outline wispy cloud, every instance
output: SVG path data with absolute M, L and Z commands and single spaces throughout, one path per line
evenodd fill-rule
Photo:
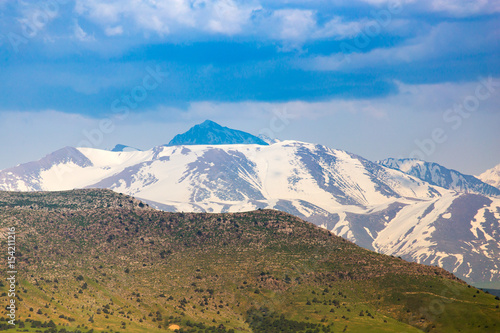
M 328 38 L 341 39 L 352 38 L 359 34 L 363 29 L 370 21 L 366 19 L 358 21 L 345 21 L 341 16 L 335 16 L 324 24 L 323 26 L 318 27 L 312 35 L 313 38 L 318 39 Z
M 117 25 L 119 26 L 109 27 L 105 28 L 105 32 L 107 36 L 114 36 L 121 35 L 123 32 L 123 28 L 121 25 Z
M 90 35 L 85 31 L 82 28 L 78 23 L 79 22 L 75 21 L 74 26 L 74 37 L 83 42 L 86 42 L 95 41 L 95 38 L 91 35 Z
M 429 13 L 431 12 L 446 13 L 453 16 L 461 17 L 485 14 L 500 13 L 500 1 L 496 0 L 360 0 L 363 2 L 373 5 L 379 6 L 396 3 L 409 8 L 413 11 L 425 12 Z

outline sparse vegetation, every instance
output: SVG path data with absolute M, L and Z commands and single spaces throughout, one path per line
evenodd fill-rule
M 27 331 L 88 332 L 165 332 L 170 327 L 179 327 L 180 332 L 370 332 L 416 332 L 423 330 L 434 332 L 475 332 L 479 329 L 493 332 L 500 327 L 499 301 L 493 296 L 468 286 L 443 269 L 419 265 L 365 250 L 343 239 L 288 214 L 271 210 L 230 214 L 165 213 L 153 210 L 134 199 L 105 190 L 80 190 L 54 193 L 16 193 L 0 192 L 0 228 L 16 226 L 17 233 L 19 284 L 19 314 Z M 0 323 L 0 329 L 8 328 L 3 319 Z M 7 292 L 7 286 L 1 284 L 0 292 Z M 8 298 L 4 295 L 0 299 L 5 305 Z

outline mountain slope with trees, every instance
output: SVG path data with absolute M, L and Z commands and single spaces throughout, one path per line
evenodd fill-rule
M 154 210 L 128 196 L 116 194 L 108 190 L 81 190 L 65 192 L 35 193 L 3 192 L 0 198 L 0 228 L 16 227 L 19 311 L 24 326 L 50 325 L 69 330 L 128 332 L 163 332 L 169 327 L 189 332 L 274 332 L 280 329 L 290 332 L 417 332 L 421 329 L 432 332 L 461 332 L 494 331 L 500 327 L 500 301 L 492 296 L 469 286 L 441 268 L 425 266 L 369 251 L 289 214 L 273 210 L 262 210 L 244 213 L 169 213 Z M 5 305 L 8 300 L 4 293 L 0 298 Z M 81 202 L 80 206 L 71 206 L 71 202 Z M 3 285 L 0 292 L 5 292 L 8 286 Z

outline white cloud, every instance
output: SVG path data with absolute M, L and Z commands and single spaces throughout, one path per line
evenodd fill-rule
M 224 0 L 226 1 L 218 1 L 212 4 L 211 11 L 212 15 L 207 24 L 208 29 L 213 32 L 232 35 L 241 32 L 243 26 L 249 21 L 251 14 L 254 10 L 259 9 L 259 7 L 246 7 L 240 8 L 232 1 Z
M 289 9 L 275 10 L 273 14 L 273 19 L 277 21 L 277 29 L 276 34 L 279 39 L 288 40 L 301 40 L 307 38 L 316 27 L 315 13 L 310 10 Z
M 395 21 L 423 22 L 420 18 L 430 12 L 442 16 L 446 19 L 450 16 L 463 17 L 500 12 L 500 0 L 354 0 L 348 2 L 344 0 L 329 2 L 325 0 L 302 1 L 296 0 L 249 0 L 91 0 L 75 0 L 74 9 L 70 14 L 76 15 L 73 19 L 78 20 L 82 25 L 68 30 L 74 36 L 85 42 L 91 37 L 87 33 L 88 23 L 97 24 L 107 36 L 129 35 L 158 36 L 174 36 L 182 38 L 206 34 L 231 36 L 240 35 L 282 41 L 284 45 L 290 44 L 300 48 L 303 43 L 310 40 L 331 39 L 340 40 L 357 36 L 376 19 L 373 13 L 390 12 L 394 4 L 399 4 L 399 8 L 392 15 L 391 26 L 382 28 L 392 34 L 399 34 Z M 68 5 L 61 5 L 53 10 L 24 1 L 18 3 L 17 11 L 22 15 L 13 18 L 22 24 L 34 26 L 37 32 L 54 19 L 61 15 L 60 11 L 70 10 Z M 366 17 L 353 18 L 340 15 L 343 9 L 350 12 L 361 6 Z M 415 32 L 415 25 L 407 22 L 402 26 L 407 36 Z M 0 0 L 0 5 L 5 4 L 6 0 Z M 372 6 L 372 10 L 366 10 L 366 6 Z M 408 27 L 414 30 L 408 32 Z
M 112 36 L 119 35 L 123 34 L 123 27 L 120 25 L 113 27 L 109 27 L 105 28 L 105 34 L 108 36 Z
M 109 1 L 105 3 L 101 0 L 78 0 L 75 8 L 77 13 L 84 16 L 101 25 L 106 29 L 111 29 L 119 24 L 123 27 L 128 26 L 148 32 L 153 32 L 162 35 L 184 30 L 200 31 L 210 33 L 232 35 L 240 32 L 250 19 L 253 12 L 261 7 L 250 3 L 242 3 L 231 0 L 198 0 L 194 1 L 182 0 L 171 0 L 159 1 L 141 0 Z
M 155 33 L 161 36 L 170 35 L 196 33 L 231 35 L 253 35 L 265 38 L 299 44 L 309 40 L 330 38 L 339 39 L 350 38 L 359 34 L 366 25 L 371 21 L 367 19 L 362 19 L 358 21 L 346 20 L 340 16 L 332 16 L 324 23 L 318 24 L 318 18 L 319 4 L 312 4 L 311 9 L 285 8 L 279 2 L 270 8 L 265 8 L 259 4 L 258 0 L 245 2 L 236 0 L 198 0 L 194 1 L 182 0 L 151 1 L 147 0 L 112 0 L 105 2 L 101 0 L 77 0 L 75 10 L 77 14 L 100 25 L 108 36 L 118 35 L 128 31 L 138 31 L 146 34 Z
M 85 42 L 94 41 L 95 39 L 94 37 L 90 35 L 82 29 L 82 27 L 77 23 L 79 22 L 75 22 L 74 27 L 74 36 L 79 40 Z

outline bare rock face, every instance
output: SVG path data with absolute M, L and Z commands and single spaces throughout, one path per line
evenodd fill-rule
M 267 145 L 269 144 L 260 138 L 245 132 L 224 127 L 210 120 L 206 120 L 206 121 L 193 127 L 185 133 L 176 135 L 169 143 L 168 146 L 181 145 L 210 145 L 233 144 L 250 144 Z

